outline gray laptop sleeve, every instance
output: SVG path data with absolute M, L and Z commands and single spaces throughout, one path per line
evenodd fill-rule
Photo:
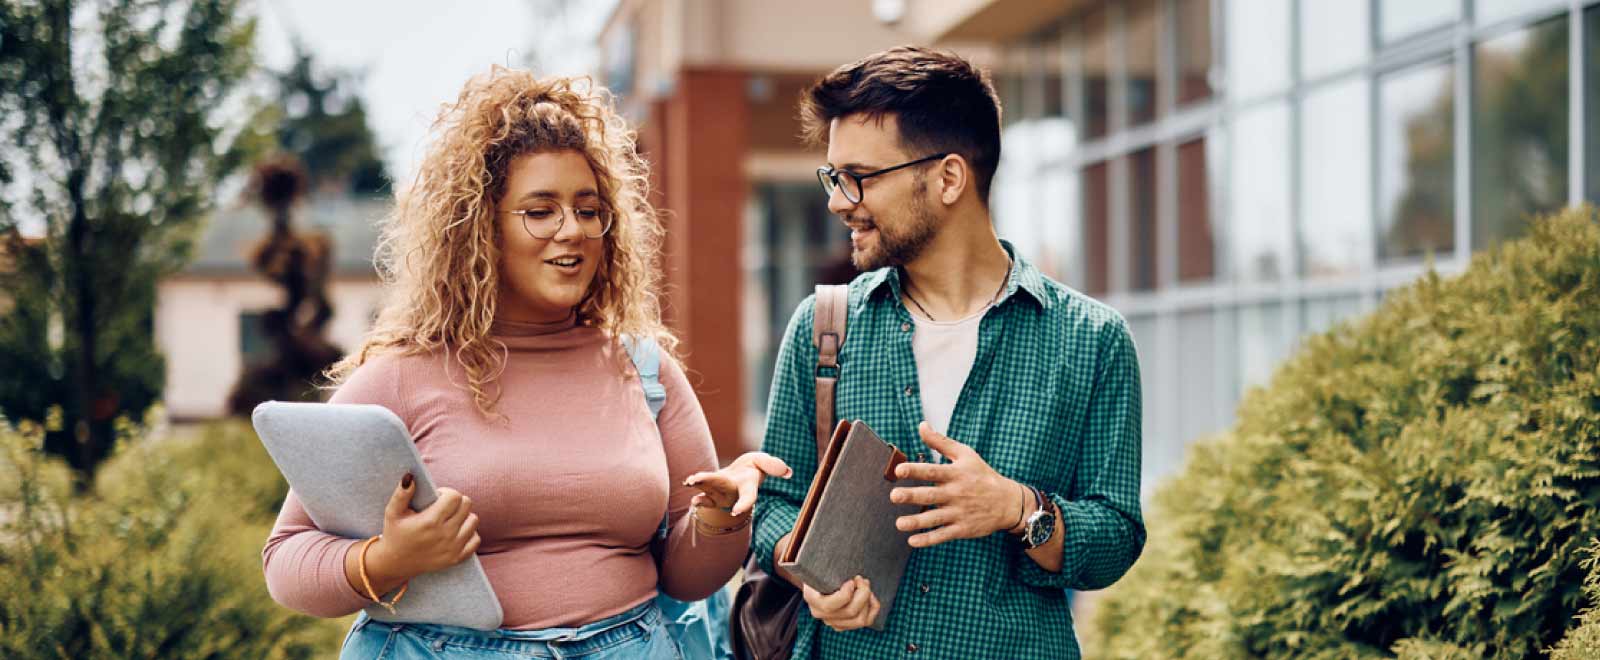
M 381 533 L 385 506 L 404 474 L 411 472 L 417 483 L 412 508 L 422 510 L 436 499 L 435 487 L 403 422 L 389 410 L 378 405 L 266 402 L 256 407 L 251 418 L 261 441 L 317 527 L 325 532 L 349 538 L 367 538 Z M 394 615 L 376 604 L 366 607 L 367 615 L 378 621 L 444 624 L 484 630 L 498 629 L 503 621 L 503 611 L 476 555 L 458 565 L 414 578 Z

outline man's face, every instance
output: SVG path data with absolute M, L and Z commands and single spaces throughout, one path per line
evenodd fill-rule
M 851 260 L 858 269 L 864 271 L 890 266 L 901 266 L 917 258 L 936 234 L 941 224 L 927 198 L 927 170 L 937 165 L 929 162 L 862 180 L 861 202 L 851 202 L 840 189 L 833 190 L 827 205 L 851 230 Z M 865 174 L 924 157 L 929 154 L 908 154 L 900 145 L 897 118 L 889 114 L 878 120 L 857 114 L 835 119 L 830 124 L 827 158 L 830 165 L 841 171 Z

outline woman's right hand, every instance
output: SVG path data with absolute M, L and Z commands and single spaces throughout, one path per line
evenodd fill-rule
M 422 511 L 413 511 L 410 506 L 416 483 L 408 473 L 393 494 L 385 509 L 382 537 L 369 548 L 367 559 L 368 574 L 382 594 L 415 576 L 447 568 L 464 561 L 475 553 L 482 541 L 477 533 L 478 516 L 471 512 L 472 503 L 470 498 L 451 488 L 443 487 L 437 489 L 437 500 Z M 380 575 L 384 586 L 391 589 L 382 589 L 379 585 Z

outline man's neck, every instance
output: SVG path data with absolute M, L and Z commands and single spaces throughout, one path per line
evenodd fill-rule
M 911 299 L 913 308 L 936 320 L 943 321 L 965 318 L 979 311 L 995 299 L 1008 274 L 1011 259 L 998 240 L 985 213 L 985 217 L 955 218 L 932 240 L 917 259 L 904 265 L 905 280 L 903 290 Z

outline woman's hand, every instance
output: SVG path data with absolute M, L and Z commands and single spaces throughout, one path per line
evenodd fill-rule
M 449 567 L 464 561 L 475 553 L 482 541 L 477 533 L 478 516 L 471 512 L 472 504 L 470 498 L 451 488 L 437 488 L 437 500 L 423 511 L 414 511 L 409 507 L 416 486 L 409 473 L 394 492 L 385 509 L 382 537 L 368 549 L 366 561 L 368 575 L 379 594 L 385 593 L 416 576 Z
M 727 518 L 735 518 L 749 512 L 753 508 L 760 483 L 766 475 L 789 479 L 793 471 L 781 460 L 762 452 L 749 452 L 740 456 L 727 466 L 717 471 L 696 473 L 685 480 L 684 484 L 699 489 L 692 502 L 692 506 L 716 508 Z

